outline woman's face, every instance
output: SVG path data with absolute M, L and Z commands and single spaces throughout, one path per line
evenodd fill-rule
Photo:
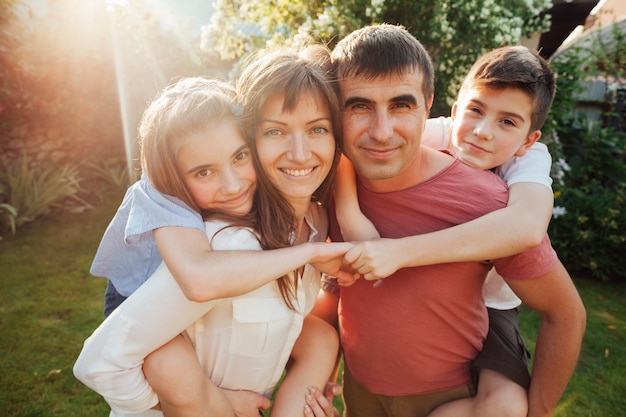
M 259 159 L 263 168 L 272 182 L 292 204 L 300 200 L 309 204 L 312 195 L 322 183 L 332 167 L 336 146 L 329 109 L 325 100 L 318 101 L 313 91 L 302 94 L 293 111 L 283 113 L 284 94 L 275 94 L 266 101 L 255 138 Z
M 237 126 L 231 122 L 223 122 L 209 127 L 206 131 L 191 134 L 185 140 L 178 152 L 177 159 L 177 167 L 183 181 L 198 206 L 202 209 L 217 209 L 233 215 L 245 215 L 251 210 L 257 180 L 251 152 Z

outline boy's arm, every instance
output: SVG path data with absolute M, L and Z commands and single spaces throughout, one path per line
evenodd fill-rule
M 361 212 L 358 200 L 356 185 L 356 177 L 352 163 L 344 156 L 342 156 L 338 168 L 334 188 L 334 197 L 336 208 L 336 216 L 343 237 L 345 241 L 359 241 L 375 239 L 379 238 L 380 236 L 377 230 L 368 218 Z
M 508 284 L 522 300 L 526 304 L 541 315 L 541 322 L 534 354 L 531 383 L 529 391 L 529 406 L 528 417 L 547 417 L 552 415 L 575 369 L 579 355 L 586 324 L 586 314 L 584 305 L 568 273 L 559 261 L 550 272 L 538 278 L 523 280 L 507 280 Z
M 400 268 L 441 263 L 472 261 L 501 258 L 519 253 L 538 245 L 544 239 L 550 218 L 553 198 L 549 189 L 543 185 L 530 183 L 516 183 L 511 187 L 509 205 L 466 223 L 435 232 L 396 239 L 383 239 L 359 243 L 346 253 L 343 259 L 368 280 L 376 280 L 389 276 Z

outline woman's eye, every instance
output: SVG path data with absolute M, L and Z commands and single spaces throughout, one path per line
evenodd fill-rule
M 313 133 L 318 134 L 323 134 L 328 133 L 329 130 L 325 127 L 317 127 L 313 128 Z

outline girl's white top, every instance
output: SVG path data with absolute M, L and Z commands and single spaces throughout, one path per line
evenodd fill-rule
M 74 368 L 76 377 L 105 398 L 112 410 L 111 416 L 130 414 L 134 416 L 161 416 L 160 412 L 149 409 L 158 403 L 157 395 L 147 382 L 142 371 L 143 360 L 150 353 L 182 332 L 194 346 L 205 373 L 221 388 L 236 390 L 250 390 L 270 396 L 280 378 L 295 342 L 301 331 L 303 319 L 312 309 L 320 286 L 320 273 L 307 264 L 298 280 L 296 311 L 290 310 L 283 301 L 275 281 L 241 296 L 200 303 L 191 302 L 184 295 L 165 265 L 163 263 L 148 280 L 110 315 L 86 341 Z M 246 228 L 223 228 L 227 224 L 217 221 L 206 222 L 206 231 L 214 250 L 261 250 L 254 233 Z M 305 219 L 311 230 L 309 241 L 325 241 L 328 222 L 324 209 L 313 203 Z

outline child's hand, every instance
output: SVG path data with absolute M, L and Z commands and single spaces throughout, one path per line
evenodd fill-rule
M 332 276 L 337 278 L 340 285 L 344 282 L 348 282 L 353 283 L 355 279 L 351 270 L 344 265 L 343 259 L 348 250 L 353 247 L 353 243 L 341 242 L 335 242 L 331 243 L 315 243 L 316 253 L 315 257 L 311 259 L 310 264 L 319 271 L 327 275 Z
M 259 410 L 267 410 L 270 406 L 270 400 L 262 395 L 252 391 L 240 390 L 227 390 L 223 389 L 222 391 L 228 400 L 234 412 L 234 417 L 259 417 Z
M 339 412 L 333 407 L 333 397 L 342 394 L 342 386 L 330 382 L 326 384 L 324 395 L 321 391 L 314 387 L 309 387 L 308 393 L 305 395 L 307 404 L 306 403 L 304 410 L 304 417 L 339 417 Z
M 343 261 L 346 265 L 349 265 L 357 272 L 367 280 L 379 280 L 392 274 L 402 267 L 401 258 L 403 253 L 402 248 L 396 248 L 397 241 L 393 239 L 376 239 L 378 240 L 366 241 L 355 244 L 344 256 Z

